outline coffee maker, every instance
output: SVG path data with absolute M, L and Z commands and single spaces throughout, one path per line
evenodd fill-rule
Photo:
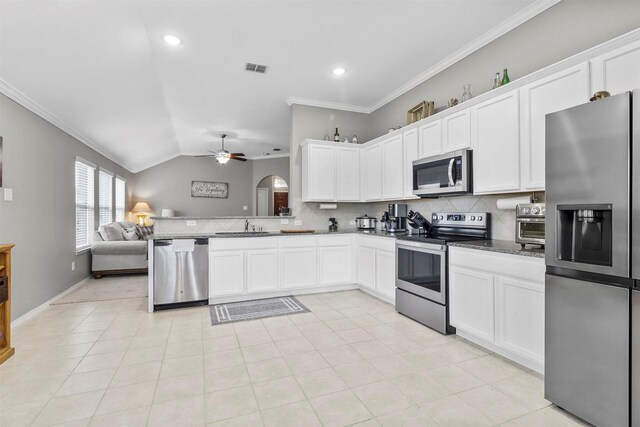
M 406 232 L 407 226 L 407 204 L 398 204 L 394 203 L 388 205 L 388 218 L 386 231 L 391 233 Z

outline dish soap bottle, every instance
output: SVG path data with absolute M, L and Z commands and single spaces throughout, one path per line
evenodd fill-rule
M 329 228 L 329 232 L 337 232 L 338 230 L 338 224 L 335 218 L 329 218 L 330 223 Z

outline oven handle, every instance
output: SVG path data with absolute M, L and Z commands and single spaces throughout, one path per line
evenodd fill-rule
M 453 177 L 453 167 L 455 162 L 455 158 L 451 158 L 449 163 L 448 170 L 449 186 L 455 186 L 454 178 Z
M 522 222 L 541 223 L 545 223 L 545 218 L 528 218 L 524 217 L 522 218 L 516 218 L 516 221 L 518 222 Z
M 407 242 L 398 243 L 395 244 L 397 249 L 416 250 L 421 252 L 437 254 L 443 254 L 447 252 L 447 249 L 445 245 L 427 244 L 431 247 L 425 247 L 425 243 Z

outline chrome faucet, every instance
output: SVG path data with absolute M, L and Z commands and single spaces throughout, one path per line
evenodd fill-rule
M 247 219 L 245 219 L 244 231 L 245 233 L 249 231 L 249 220 Z

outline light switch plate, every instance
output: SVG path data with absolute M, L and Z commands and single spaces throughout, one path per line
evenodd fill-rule
M 303 224 L 302 220 L 295 220 L 295 225 L 301 225 Z
M 187 220 L 186 223 L 187 226 L 190 227 L 195 227 L 197 224 L 196 220 Z
M 243 206 L 243 210 L 246 211 L 248 210 L 248 206 Z
M 4 200 L 7 201 L 13 201 L 13 192 L 12 188 L 4 188 Z
M 281 225 L 284 225 L 289 224 L 289 220 L 287 219 L 281 219 Z
M 72 261 L 71 266 L 71 271 L 75 271 L 75 261 Z

